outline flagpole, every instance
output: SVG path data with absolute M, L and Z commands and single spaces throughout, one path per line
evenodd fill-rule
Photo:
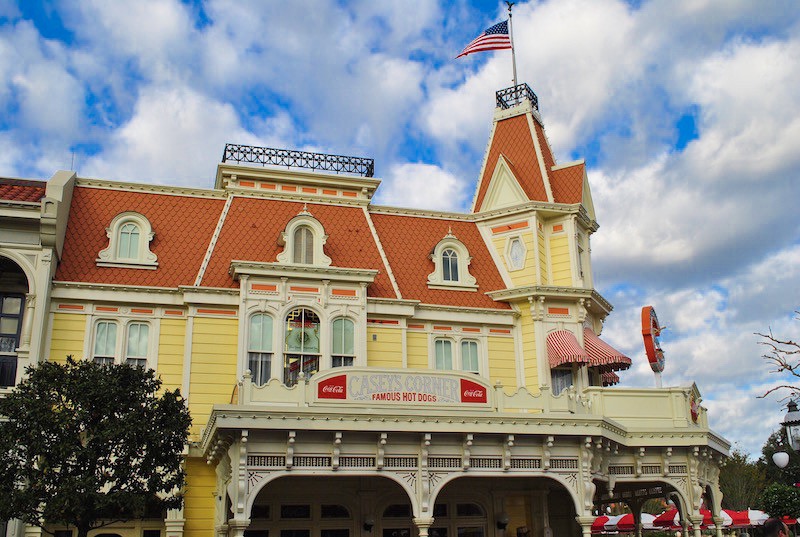
M 511 45 L 512 55 L 513 77 L 513 85 L 516 89 L 517 83 L 517 75 L 515 54 L 514 45 L 513 35 L 512 16 L 512 7 L 515 3 L 511 1 L 506 1 L 508 8 L 509 20 L 509 38 Z

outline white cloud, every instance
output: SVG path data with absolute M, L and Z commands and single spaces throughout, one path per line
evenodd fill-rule
M 108 179 L 179 184 L 203 187 L 212 187 L 216 164 L 220 162 L 224 144 L 233 140 L 239 143 L 257 143 L 256 136 L 243 130 L 231 105 L 214 101 L 188 88 L 152 89 L 143 90 L 138 100 L 132 118 L 114 133 L 109 144 L 99 156 L 90 159 L 79 171 L 82 176 L 94 176 Z
M 391 166 L 385 182 L 379 190 L 379 195 L 375 202 L 390 205 L 446 211 L 457 210 L 463 203 L 465 198 L 468 194 L 465 190 L 463 184 L 457 178 L 436 166 L 417 163 L 405 163 Z

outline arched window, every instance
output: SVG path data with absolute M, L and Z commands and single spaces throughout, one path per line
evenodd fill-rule
M 273 326 L 273 322 L 270 316 L 263 314 L 255 314 L 250 317 L 248 344 L 248 368 L 251 373 L 253 382 L 257 385 L 263 385 L 269 380 L 271 373 L 271 364 L 273 349 L 272 342 Z
M 453 370 L 452 342 L 448 339 L 437 339 L 434 341 L 435 353 L 435 369 L 440 370 Z
M 479 373 L 479 366 L 478 345 L 477 341 L 471 340 L 461 340 L 461 365 L 462 370 L 474 373 Z
M 340 318 L 333 321 L 332 326 L 333 341 L 332 344 L 332 367 L 351 366 L 354 364 L 355 353 L 354 350 L 354 324 L 352 320 L 345 318 Z
M 428 275 L 428 287 L 435 289 L 474 291 L 478 289 L 476 278 L 469 271 L 469 266 L 472 258 L 465 244 L 460 241 L 452 232 L 448 232 L 435 246 L 430 255 L 435 270 Z
M 156 255 L 150 251 L 150 243 L 155 236 L 150 222 L 144 215 L 134 212 L 123 212 L 114 217 L 106 231 L 109 241 L 108 246 L 99 252 L 97 262 L 98 266 L 152 269 L 156 269 L 158 265 Z
M 113 364 L 115 360 L 116 350 L 117 323 L 109 321 L 102 321 L 97 323 L 96 327 L 94 347 L 93 360 L 97 363 L 103 365 L 109 365 Z
M 312 310 L 304 308 L 298 308 L 289 312 L 286 318 L 285 331 L 284 376 L 284 382 L 288 387 L 297 383 L 298 375 L 301 370 L 308 378 L 319 370 L 320 341 L 320 319 Z
M 314 264 L 314 236 L 312 231 L 308 226 L 302 225 L 295 230 L 293 240 L 293 262 L 301 264 Z
M 139 259 L 139 240 L 140 234 L 139 227 L 135 224 L 131 222 L 127 222 L 121 226 L 119 230 L 118 248 L 117 259 Z
M 149 326 L 147 323 L 135 322 L 127 325 L 127 333 L 126 356 L 125 354 L 126 363 L 133 366 L 145 368 L 147 365 Z
M 442 254 L 442 262 L 443 280 L 447 282 L 459 282 L 458 267 L 458 255 L 454 249 L 445 249 Z

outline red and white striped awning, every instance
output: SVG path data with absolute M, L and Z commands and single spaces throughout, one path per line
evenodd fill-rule
M 612 386 L 618 384 L 620 381 L 620 377 L 615 373 L 611 371 L 608 371 L 601 373 L 601 378 L 603 386 Z
M 584 327 L 584 346 L 590 358 L 590 365 L 595 366 L 600 366 L 603 371 L 612 371 L 628 369 L 631 365 L 631 359 L 615 349 L 601 339 L 588 327 Z
M 550 368 L 554 368 L 564 364 L 577 363 L 590 363 L 590 358 L 586 351 L 580 346 L 574 334 L 566 330 L 556 330 L 547 335 L 546 339 Z

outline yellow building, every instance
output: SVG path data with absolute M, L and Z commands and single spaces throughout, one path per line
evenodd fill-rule
M 75 356 L 106 363 L 123 361 L 156 369 L 167 388 L 181 388 L 194 420 L 186 462 L 188 481 L 183 510 L 98 531 L 130 537 L 355 537 L 458 537 L 587 535 L 597 506 L 623 500 L 636 511 L 647 497 L 672 497 L 697 524 L 701 502 L 720 510 L 719 466 L 730 445 L 710 430 L 696 387 L 652 389 L 609 388 L 631 361 L 598 337 L 611 306 L 593 287 L 589 237 L 598 229 L 584 162 L 555 163 L 533 92 L 525 85 L 498 92 L 496 114 L 470 213 L 461 214 L 377 206 L 370 201 L 379 185 L 371 160 L 228 145 L 212 190 L 83 179 L 62 171 L 46 183 L 1 181 L 2 229 L 23 229 L 26 233 L 3 233 L 1 241 L 3 320 L 10 328 L 3 333 L 6 386 L 18 381 L 24 364 Z M 36 533 L 12 522 L 7 534 Z

